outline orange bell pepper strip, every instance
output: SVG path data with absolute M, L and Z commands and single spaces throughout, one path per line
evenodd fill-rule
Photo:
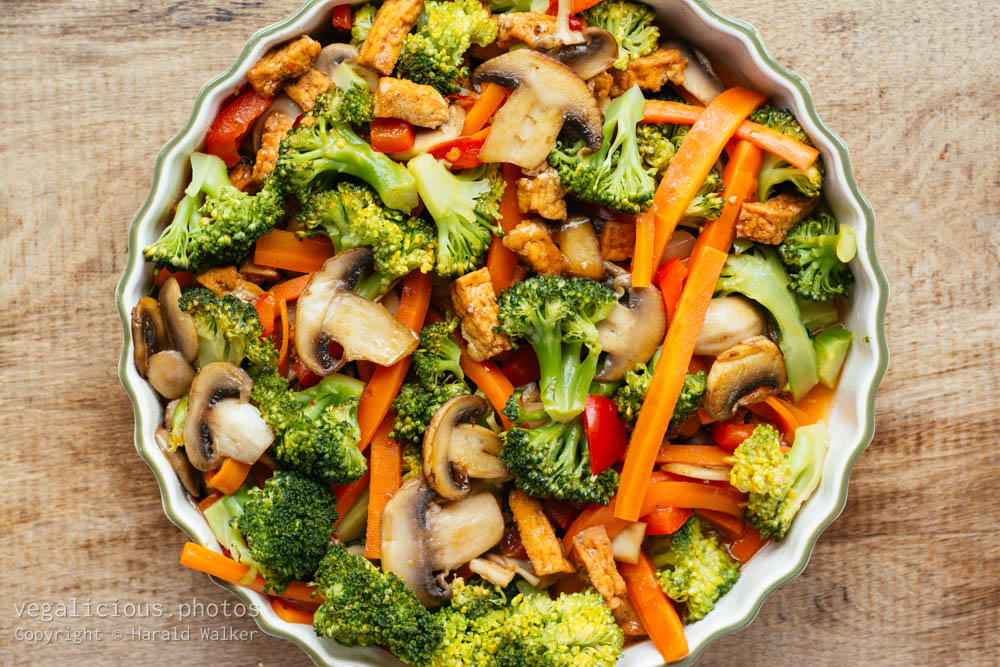
M 677 445 L 665 444 L 659 448 L 656 458 L 656 464 L 673 463 L 682 463 L 695 465 L 724 467 L 732 465 L 727 460 L 733 453 L 721 447 L 709 445 Z
M 745 564 L 747 562 L 768 543 L 769 540 L 762 538 L 757 530 L 750 525 L 746 525 L 742 533 L 730 547 L 730 552 L 734 558 Z
M 819 151 L 815 148 L 763 125 L 745 119 L 738 127 L 733 136 L 740 140 L 748 141 L 758 148 L 772 153 L 796 167 L 803 170 L 808 169 L 819 155 Z M 650 100 L 645 103 L 644 115 L 641 123 L 652 124 L 692 124 L 697 121 L 704 109 L 703 107 L 668 101 Z
M 217 490 L 226 495 L 234 493 L 245 481 L 250 471 L 251 465 L 226 457 L 218 470 L 207 473 L 205 480 L 208 486 Z
M 386 505 L 399 488 L 401 481 L 402 452 L 400 444 L 389 436 L 395 423 L 396 415 L 390 411 L 385 418 L 372 439 L 370 466 L 371 475 L 365 548 L 365 557 L 371 559 L 380 559 L 380 522 L 381 516 Z
M 695 512 L 703 519 L 711 524 L 718 530 L 723 533 L 727 540 L 734 541 L 739 538 L 745 528 L 745 524 L 741 519 L 726 513 L 715 510 L 699 509 Z
M 188 541 L 183 548 L 179 561 L 182 566 L 214 576 L 225 581 L 264 593 L 265 581 L 259 574 L 249 583 L 244 582 L 250 568 L 209 548 Z M 321 602 L 322 598 L 317 587 L 299 582 L 293 582 L 281 593 L 281 597 L 304 602 Z
M 688 655 L 688 646 L 684 632 L 684 628 L 673 604 L 663 591 L 655 576 L 656 570 L 649 558 L 644 552 L 640 552 L 637 564 L 618 562 L 618 568 L 625 582 L 628 596 L 650 637 L 664 661 L 668 663 Z
M 264 336 L 270 336 L 274 330 L 276 315 L 275 309 L 276 305 L 274 295 L 266 292 L 256 299 L 254 303 Z
M 327 260 L 334 255 L 333 244 L 324 237 L 305 238 L 300 240 L 294 232 L 282 230 L 272 230 L 258 239 L 255 246 L 254 263 L 264 266 L 302 273 L 310 273 L 319 270 Z
M 718 486 L 696 482 L 663 481 L 649 484 L 639 515 L 647 515 L 658 509 L 669 507 L 681 507 L 693 509 L 706 509 L 724 512 L 736 517 L 742 517 L 746 496 L 731 486 Z
M 409 356 L 390 366 L 377 366 L 362 394 L 357 413 L 357 420 L 362 435 L 358 447 L 364 451 L 370 443 L 378 427 L 385 418 L 404 380 L 411 361 Z M 419 335 L 429 307 L 432 280 L 431 276 L 414 269 L 403 281 L 397 318 Z
M 704 110 L 693 125 L 671 161 L 654 195 L 653 210 L 655 222 L 655 234 L 652 261 L 649 271 L 658 266 L 667 243 L 688 206 L 719 158 L 727 143 L 746 116 L 767 99 L 763 95 L 745 88 L 731 88 L 718 95 Z M 642 277 L 648 281 L 650 275 L 643 270 Z
M 467 111 L 461 135 L 466 136 L 473 135 L 483 129 L 496 111 L 505 101 L 511 90 L 495 83 L 487 83 L 483 88 L 479 97 Z
M 505 246 L 499 238 L 494 238 L 491 243 L 486 262 L 496 294 L 508 288 L 514 282 L 515 270 L 519 262 L 518 256 Z M 516 190 L 517 182 L 521 175 L 520 167 L 504 162 L 501 167 L 501 172 L 506 185 L 499 204 L 500 224 L 504 232 L 509 232 L 522 221 L 523 215 L 518 207 Z
M 700 331 L 719 276 L 728 254 L 707 247 L 697 260 L 689 262 L 689 273 L 674 318 L 669 325 L 660 356 L 655 367 L 648 391 L 632 434 L 621 477 L 615 514 L 619 518 L 634 522 L 639 516 L 651 472 L 668 426 L 669 420 L 680 394 Z
M 723 176 L 725 203 L 719 217 L 707 223 L 697 238 L 691 254 L 692 258 L 698 257 L 704 247 L 711 247 L 717 250 L 728 253 L 732 246 L 735 236 L 735 226 L 743 203 L 756 194 L 757 179 L 762 163 L 762 151 L 746 141 L 739 141 L 736 145 L 733 155 L 723 171 Z

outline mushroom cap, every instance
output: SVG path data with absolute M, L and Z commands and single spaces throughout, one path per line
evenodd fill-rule
M 149 357 L 148 368 L 148 380 L 157 392 L 167 399 L 173 399 L 181 397 L 188 391 L 195 374 L 194 370 L 179 351 L 173 350 L 163 350 Z
M 441 406 L 434 415 L 426 431 L 423 444 L 423 473 L 430 487 L 442 497 L 449 500 L 460 500 L 470 495 L 469 477 L 495 479 L 506 477 L 508 472 L 498 455 L 502 446 L 496 433 L 475 423 L 489 408 L 484 398 L 466 394 L 454 397 Z
M 603 281 L 606 276 L 606 272 L 597 234 L 591 221 L 587 216 L 572 216 L 562 225 L 555 235 L 558 246 L 564 257 L 570 275 L 588 278 L 597 281 Z
M 619 46 L 613 35 L 607 31 L 595 26 L 589 26 L 582 31 L 583 42 L 574 44 L 564 44 L 552 50 L 547 53 L 575 71 L 581 79 L 587 80 L 606 70 L 619 56 Z
M 157 445 L 178 477 L 181 483 L 191 496 L 196 498 L 200 496 L 200 485 L 198 475 L 185 455 L 178 449 L 171 450 L 169 442 L 169 432 L 162 426 L 157 428 L 155 439 Z
M 186 361 L 193 363 L 197 357 L 199 349 L 199 343 L 196 326 L 191 315 L 180 308 L 179 301 L 181 294 L 180 285 L 174 277 L 170 275 L 160 289 L 159 302 L 165 316 L 166 321 L 173 340 L 174 348 L 181 352 Z
M 666 330 L 666 315 L 660 291 L 654 286 L 640 288 L 632 287 L 628 291 L 627 304 L 616 303 L 607 317 L 597 324 L 600 346 L 606 354 L 603 364 L 595 376 L 595 381 L 608 382 L 620 380 L 626 372 L 649 360 L 663 341 Z
M 210 427 L 206 418 L 207 414 L 216 404 L 225 399 L 236 398 L 243 402 L 248 402 L 253 381 L 244 370 L 229 362 L 214 362 L 203 367 L 195 376 L 191 384 L 189 394 L 188 411 L 183 430 L 185 450 L 189 460 L 197 470 L 208 471 L 218 468 L 223 456 L 213 439 Z
M 718 356 L 713 363 L 706 380 L 706 390 L 702 405 L 708 415 L 717 421 L 726 421 L 733 417 L 738 407 L 753 404 L 779 392 L 784 388 L 787 380 L 784 359 L 777 345 L 765 336 L 755 336 L 735 345 Z
M 148 370 L 149 358 L 156 353 L 170 348 L 172 343 L 167 323 L 161 308 L 156 300 L 147 296 L 141 298 L 131 312 L 131 333 L 133 340 L 134 361 L 137 369 L 141 376 L 146 377 Z
M 759 309 L 749 300 L 737 295 L 717 297 L 711 299 L 695 348 L 694 353 L 700 355 L 717 356 L 740 342 L 765 332 L 765 321 Z
M 486 552 L 500 542 L 504 533 L 504 520 L 500 505 L 495 495 L 489 492 L 479 492 L 460 501 L 447 504 L 431 504 L 428 508 L 426 520 L 431 569 L 449 571 L 457 568 Z
M 322 48 L 318 54 L 312 66 L 328 76 L 332 76 L 335 69 L 341 64 L 347 62 L 355 62 L 359 55 L 359 50 L 351 44 L 345 43 L 331 43 Z

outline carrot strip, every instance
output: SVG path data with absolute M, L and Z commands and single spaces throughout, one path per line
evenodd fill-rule
M 279 598 L 272 598 L 271 602 L 272 610 L 283 620 L 290 623 L 313 625 L 314 612 L 292 606 Z
M 371 473 L 371 466 L 369 464 L 364 475 L 359 479 L 349 483 L 332 486 L 332 490 L 337 502 L 337 509 L 339 516 L 337 525 L 344 516 L 368 487 Z
M 270 336 L 274 329 L 275 311 L 275 299 L 272 294 L 265 292 L 256 299 L 254 303 L 264 336 Z
M 563 538 L 563 545 L 564 553 L 572 553 L 573 545 L 573 538 L 582 531 L 594 526 L 603 525 L 608 533 L 609 539 L 614 539 L 630 522 L 614 518 L 614 499 L 607 506 L 597 505 L 590 505 L 583 510 L 570 525 Z
M 514 282 L 515 270 L 519 262 L 518 256 L 505 246 L 499 238 L 494 238 L 491 243 L 486 262 L 496 294 L 509 287 Z M 509 232 L 520 223 L 523 217 L 517 202 L 517 181 L 521 175 L 520 167 L 504 162 L 501 166 L 501 173 L 506 185 L 499 204 L 500 224 L 504 232 Z
M 819 155 L 819 151 L 815 148 L 763 125 L 745 119 L 735 131 L 734 136 L 738 139 L 748 141 L 758 148 L 772 153 L 800 169 L 805 170 L 809 168 Z M 646 101 L 642 123 L 665 124 L 692 124 L 697 121 L 704 109 L 703 107 L 667 101 L 652 100 Z
M 641 520 L 647 524 L 646 531 L 646 535 L 664 535 L 671 534 L 679 530 L 691 515 L 692 511 L 686 508 L 670 507 L 655 510 L 655 511 L 641 518 Z
M 383 510 L 400 485 L 402 460 L 400 444 L 388 436 L 395 423 L 395 414 L 390 411 L 374 435 L 371 448 L 371 475 L 365 548 L 365 557 L 371 559 L 380 559 L 380 521 Z
M 206 547 L 188 541 L 183 547 L 179 562 L 182 566 L 211 575 L 228 582 L 246 587 L 261 593 L 264 591 L 265 581 L 259 574 L 248 584 L 243 582 L 250 568 Z M 306 602 L 315 602 L 323 600 L 316 587 L 298 582 L 293 582 L 280 594 L 286 598 Z
M 731 466 L 727 460 L 731 453 L 723 448 L 710 445 L 676 445 L 664 444 L 660 448 L 656 458 L 656 464 L 669 463 L 682 463 L 706 466 Z
M 391 366 L 378 366 L 366 385 L 358 406 L 357 419 L 361 434 L 359 448 L 364 451 L 368 446 L 378 427 L 385 418 L 404 380 L 410 364 L 410 357 L 406 357 Z M 429 305 L 432 279 L 430 275 L 414 270 L 403 281 L 401 297 L 397 315 L 398 319 L 419 334 L 424 322 Z
M 472 135 L 482 129 L 493 115 L 496 110 L 502 105 L 511 91 L 495 83 L 487 83 L 483 88 L 480 96 L 466 114 L 462 131 L 462 136 Z
M 663 591 L 655 577 L 656 571 L 650 559 L 644 552 L 640 552 L 639 560 L 635 565 L 619 561 L 618 568 L 625 582 L 628 595 L 650 637 L 664 661 L 668 663 L 683 657 L 688 654 L 688 646 L 681 621 L 672 603 Z
M 282 334 L 281 341 L 281 345 L 279 350 L 278 363 L 279 369 L 282 375 L 286 375 L 288 370 L 289 350 L 289 342 L 290 328 L 288 315 L 287 302 L 284 300 L 279 300 L 278 305 L 281 322 L 281 330 Z
M 513 385 L 496 364 L 488 360 L 475 362 L 469 358 L 464 345 L 462 344 L 460 363 L 462 370 L 475 385 L 485 393 L 490 402 L 500 415 L 505 429 L 510 429 L 510 421 L 501 413 L 514 390 Z
M 667 481 L 650 484 L 640 511 L 640 516 L 649 514 L 655 510 L 667 507 L 682 507 L 694 509 L 707 509 L 719 511 L 741 518 L 744 510 L 740 503 L 745 503 L 745 495 L 731 487 L 710 485 L 697 482 L 681 482 Z
M 740 519 L 726 513 L 714 510 L 703 509 L 699 509 L 695 511 L 699 516 L 710 523 L 717 529 L 721 531 L 728 540 L 733 541 L 737 539 L 742 533 L 745 527 L 744 522 Z
M 321 268 L 326 260 L 335 255 L 332 243 L 324 237 L 318 237 L 299 239 L 295 233 L 283 230 L 274 230 L 262 236 L 257 240 L 254 255 L 254 263 L 264 266 L 304 273 L 314 272 Z
M 697 260 L 689 262 L 689 273 L 674 318 L 669 325 L 660 356 L 658 360 L 628 448 L 619 488 L 615 516 L 632 522 L 638 518 L 650 476 L 671 415 L 679 397 L 696 342 L 710 301 L 727 254 L 707 247 Z
M 297 300 L 308 284 L 312 277 L 312 273 L 308 273 L 274 285 L 264 295 L 271 295 L 277 301 L 284 300 L 289 302 Z
M 755 195 L 757 187 L 757 179 L 762 163 L 762 151 L 744 140 L 737 143 L 733 155 L 723 171 L 723 182 L 725 186 L 725 203 L 719 217 L 707 224 L 699 235 L 692 250 L 691 257 L 696 258 L 706 246 L 724 252 L 729 252 L 735 238 L 735 227 L 743 203 Z
M 636 287 L 646 287 L 650 286 L 654 270 L 653 261 L 653 250 L 655 239 L 655 220 L 653 207 L 637 215 L 635 229 L 636 233 L 635 248 L 632 263 L 632 284 Z
M 205 480 L 207 485 L 227 495 L 237 491 L 246 479 L 250 471 L 252 465 L 241 462 L 231 458 L 226 457 L 218 470 L 212 471 L 206 474 Z
M 750 525 L 746 525 L 742 533 L 731 546 L 730 549 L 731 555 L 742 563 L 746 563 L 762 548 L 767 544 L 769 540 L 762 538 L 757 530 Z
M 810 425 L 826 419 L 829 414 L 833 400 L 837 392 L 819 383 L 804 397 L 797 402 L 796 406 L 801 413 L 800 426 Z
M 651 267 L 657 266 L 668 241 L 682 216 L 718 159 L 730 138 L 749 113 L 767 99 L 763 95 L 745 88 L 731 88 L 718 95 L 703 111 L 693 125 L 672 160 L 654 195 L 653 210 L 656 228 Z

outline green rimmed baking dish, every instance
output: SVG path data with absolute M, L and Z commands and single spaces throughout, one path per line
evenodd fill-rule
M 827 200 L 839 220 L 857 228 L 858 254 L 851 264 L 857 281 L 847 316 L 847 326 L 855 333 L 855 342 L 847 360 L 829 420 L 832 443 L 820 487 L 801 511 L 783 543 L 767 545 L 744 569 L 740 580 L 705 619 L 686 628 L 691 654 L 676 664 L 690 664 L 715 639 L 750 623 L 769 594 L 804 570 L 816 539 L 844 508 L 852 466 L 873 438 L 875 392 L 889 362 L 883 323 L 889 287 L 874 254 L 874 213 L 856 184 L 845 143 L 819 120 L 806 82 L 777 63 L 767 52 L 756 29 L 748 23 L 724 16 L 701 0 L 645 0 L 675 33 L 714 58 L 722 59 L 750 86 L 793 111 L 821 151 L 827 170 L 825 186 Z M 246 83 L 245 72 L 269 48 L 299 34 L 318 31 L 328 20 L 330 7 L 342 3 L 335 0 L 308 0 L 295 14 L 254 34 L 233 66 L 202 86 L 187 125 L 158 152 L 151 191 L 130 225 L 128 262 L 115 293 L 124 336 L 118 374 L 132 401 L 135 415 L 135 446 L 157 478 L 166 515 L 194 541 L 214 548 L 217 544 L 196 506 L 191 502 L 154 440 L 154 432 L 163 415 L 158 397 L 134 369 L 128 312 L 151 285 L 153 270 L 142 260 L 141 249 L 155 240 L 186 184 L 188 155 L 201 147 L 206 131 L 232 89 Z M 278 618 L 260 594 L 216 580 L 248 604 L 258 603 L 257 621 L 264 632 L 293 641 L 319 665 L 373 665 L 398 664 L 388 653 L 376 648 L 349 648 L 315 636 L 310 626 L 290 624 Z M 663 662 L 649 641 L 628 647 L 621 661 L 622 666 L 657 665 Z

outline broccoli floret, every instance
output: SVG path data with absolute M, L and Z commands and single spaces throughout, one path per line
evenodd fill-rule
M 443 632 L 440 620 L 420 604 L 415 595 L 397 575 L 380 571 L 364 557 L 352 554 L 338 544 L 328 549 L 319 566 L 314 579 L 325 600 L 314 615 L 314 629 L 318 635 L 331 638 L 344 645 L 353 646 L 385 645 L 401 660 L 418 665 L 428 664 L 442 640 Z
M 258 407 L 264 420 L 273 427 L 276 436 L 274 448 L 275 456 L 281 464 L 320 481 L 336 484 L 348 483 L 360 478 L 366 470 L 365 457 L 357 447 L 360 437 L 356 414 L 364 384 L 358 380 L 344 375 L 332 374 L 311 388 L 300 392 L 292 392 L 286 379 L 274 371 L 255 375 L 250 401 Z
M 179 300 L 179 309 L 192 315 L 199 341 L 197 364 L 199 368 L 213 362 L 226 361 L 239 365 L 246 359 L 249 363 L 252 372 L 272 366 L 277 358 L 277 352 L 268 340 L 262 339 L 263 333 L 255 307 L 233 295 L 219 296 L 206 288 L 191 288 L 183 291 Z
M 646 396 L 652 376 L 652 370 L 655 366 L 655 358 L 648 364 L 640 364 L 633 370 L 625 372 L 624 383 L 617 391 L 614 397 L 620 415 L 627 424 L 634 425 Z M 700 405 L 706 389 L 706 375 L 703 370 L 696 373 L 687 373 L 678 399 L 668 425 L 668 432 L 679 427 L 686 419 L 696 412 Z
M 415 269 L 426 273 L 434 268 L 436 241 L 433 225 L 424 219 L 407 215 L 384 205 L 375 190 L 366 184 L 350 180 L 345 180 L 336 184 L 333 189 L 311 194 L 305 200 L 297 219 L 306 230 L 315 231 L 320 230 L 330 238 L 337 252 L 360 246 L 372 247 L 376 272 L 362 279 L 355 291 L 369 298 L 380 296 L 397 280 Z
M 407 167 L 416 183 L 416 190 L 437 225 L 437 273 L 444 277 L 456 277 L 477 269 L 482 265 L 494 234 L 500 236 L 504 233 L 498 224 L 500 200 L 505 184 L 496 165 L 486 166 L 453 174 L 431 155 L 424 153 L 410 160 Z
M 518 282 L 500 294 L 498 301 L 500 329 L 516 340 L 526 339 L 533 347 L 539 362 L 540 374 L 539 384 L 543 405 L 550 416 L 557 421 L 568 421 L 583 411 L 587 391 L 594 377 L 601 349 L 596 324 L 608 315 L 616 301 L 614 291 L 586 278 L 550 276 L 533 276 Z
M 588 24 L 608 31 L 613 35 L 619 46 L 619 56 L 613 66 L 620 70 L 626 69 L 629 61 L 649 54 L 657 48 L 660 32 L 656 24 L 656 14 L 649 6 L 624 0 L 604 0 L 581 14 Z
M 328 487 L 290 471 L 278 471 L 260 488 L 249 488 L 241 514 L 233 519 L 233 525 L 244 535 L 250 554 L 267 583 L 267 589 L 280 593 L 294 580 L 308 580 L 315 571 L 326 551 L 334 523 L 337 519 L 336 500 Z
M 787 454 L 781 453 L 779 433 L 771 425 L 758 425 L 751 436 L 737 447 L 732 456 L 733 466 L 730 476 L 731 483 L 742 491 L 750 493 L 744 519 L 758 530 L 762 537 L 782 540 L 802 505 L 819 485 L 828 444 L 827 433 L 822 423 L 796 428 L 793 446 Z
M 420 342 L 412 357 L 413 369 L 419 379 L 426 385 L 430 385 L 459 380 L 464 380 L 465 376 L 460 364 L 461 348 L 453 335 L 459 323 L 456 318 L 424 326 L 420 333 Z
M 666 171 L 688 129 L 686 126 L 644 124 L 638 126 L 636 132 L 639 151 L 644 167 L 652 171 L 658 180 Z M 684 213 L 681 223 L 690 226 L 698 226 L 704 222 L 713 220 L 720 215 L 725 201 L 721 193 L 725 189 L 721 177 L 721 169 L 718 164 L 708 175 Z
M 550 5 L 549 0 L 490 0 L 485 4 L 493 14 L 516 12 L 531 12 L 545 13 Z
M 170 422 L 169 443 L 170 451 L 175 451 L 184 444 L 183 432 L 188 410 L 189 396 L 186 394 L 179 399 L 174 409 Z
M 321 116 L 332 122 L 339 122 L 359 124 L 367 123 L 373 121 L 373 96 L 368 82 L 357 73 L 352 66 L 342 62 L 331 75 L 332 90 L 317 96 L 311 114 L 316 117 Z
M 740 576 L 739 566 L 714 534 L 706 533 L 698 516 L 693 514 L 680 529 L 663 542 L 664 548 L 653 547 L 652 560 L 658 569 L 657 578 L 664 592 L 672 599 L 685 604 L 684 622 L 693 622 L 704 618 L 714 607 L 715 601 L 731 589 Z
M 535 428 L 513 427 L 500 435 L 503 446 L 500 456 L 514 477 L 514 484 L 534 496 L 542 498 L 550 497 L 584 503 L 589 501 L 606 505 L 618 486 L 618 473 L 610 467 L 595 477 L 591 468 L 588 446 L 580 417 L 568 422 L 551 421 Z
M 231 558 L 242 564 L 252 568 L 247 574 L 248 579 L 252 580 L 260 568 L 254 559 L 243 535 L 234 525 L 236 519 L 243 515 L 243 508 L 249 497 L 249 486 L 245 485 L 233 493 L 222 496 L 203 511 L 205 517 L 211 531 L 218 541 L 229 553 Z
M 802 221 L 789 231 L 778 250 L 791 280 L 789 288 L 803 298 L 814 301 L 824 301 L 839 296 L 849 296 L 849 286 L 854 282 L 853 274 L 847 263 L 856 253 L 856 242 L 853 228 L 845 225 L 839 225 L 832 216 L 821 212 L 818 217 Z
M 519 425 L 528 423 L 548 420 L 548 416 L 543 407 L 530 411 L 526 410 L 521 400 L 521 390 L 516 390 L 509 398 L 502 412 L 513 424 Z M 587 393 L 594 393 L 592 390 Z
M 636 127 L 643 114 L 644 99 L 637 85 L 623 95 L 615 99 L 607 109 L 603 130 L 603 141 L 600 149 L 588 155 L 579 155 L 584 144 L 581 140 L 571 141 L 561 136 L 549 157 L 549 163 L 558 171 L 563 187 L 579 199 L 600 204 L 617 211 L 634 214 L 649 206 L 656 187 L 652 171 L 645 168 L 637 144 Z
M 824 172 L 823 164 L 819 158 L 805 171 L 800 170 L 772 153 L 765 152 L 758 178 L 758 201 L 766 201 L 772 194 L 775 188 L 783 183 L 790 182 L 799 192 L 808 197 L 814 197 L 819 195 L 822 187 Z M 750 120 L 759 123 L 808 145 L 813 144 L 794 116 L 789 110 L 766 106 L 751 113 Z
M 347 122 L 322 115 L 323 106 L 318 105 L 282 140 L 276 165 L 269 182 L 274 181 L 301 200 L 305 200 L 312 192 L 324 189 L 338 176 L 349 175 L 361 179 L 373 187 L 387 206 L 407 213 L 413 210 L 418 202 L 413 176 L 405 168 L 382 153 L 378 153 L 355 133 Z
M 676 126 L 668 124 L 641 124 L 636 127 L 637 144 L 643 166 L 652 172 L 656 178 L 661 178 L 666 171 L 678 147 L 674 142 L 673 138 Z
M 397 74 L 421 84 L 431 85 L 443 94 L 457 93 L 460 89 L 458 81 L 468 76 L 465 53 L 472 43 L 484 47 L 496 40 L 498 26 L 490 20 L 489 11 L 477 0 L 427 0 L 412 31 L 406 37 L 397 64 Z
M 350 43 L 355 47 L 360 49 L 367 38 L 375 19 L 378 9 L 373 3 L 366 3 L 357 7 L 354 12 L 352 20 L 351 35 Z
M 283 213 L 283 199 L 278 190 L 269 183 L 256 195 L 245 194 L 231 184 L 224 162 L 219 157 L 195 152 L 191 157 L 192 178 L 170 224 L 166 227 L 157 241 L 143 250 L 144 257 L 158 268 L 165 267 L 172 271 L 198 271 L 204 266 L 238 264 L 249 252 L 258 238 L 272 229 Z
M 704 222 L 714 220 L 720 215 L 725 202 L 723 195 L 724 185 L 718 170 L 713 170 L 709 174 L 686 209 L 681 223 L 690 226 L 699 226 Z
M 716 293 L 722 294 L 739 293 L 759 303 L 770 312 L 776 323 L 778 332 L 778 344 L 784 357 L 789 385 L 796 400 L 800 399 L 818 382 L 815 353 L 810 336 L 804 325 L 794 296 L 788 287 L 790 282 L 776 250 L 755 245 L 744 253 L 730 255 L 725 264 L 716 287 Z

